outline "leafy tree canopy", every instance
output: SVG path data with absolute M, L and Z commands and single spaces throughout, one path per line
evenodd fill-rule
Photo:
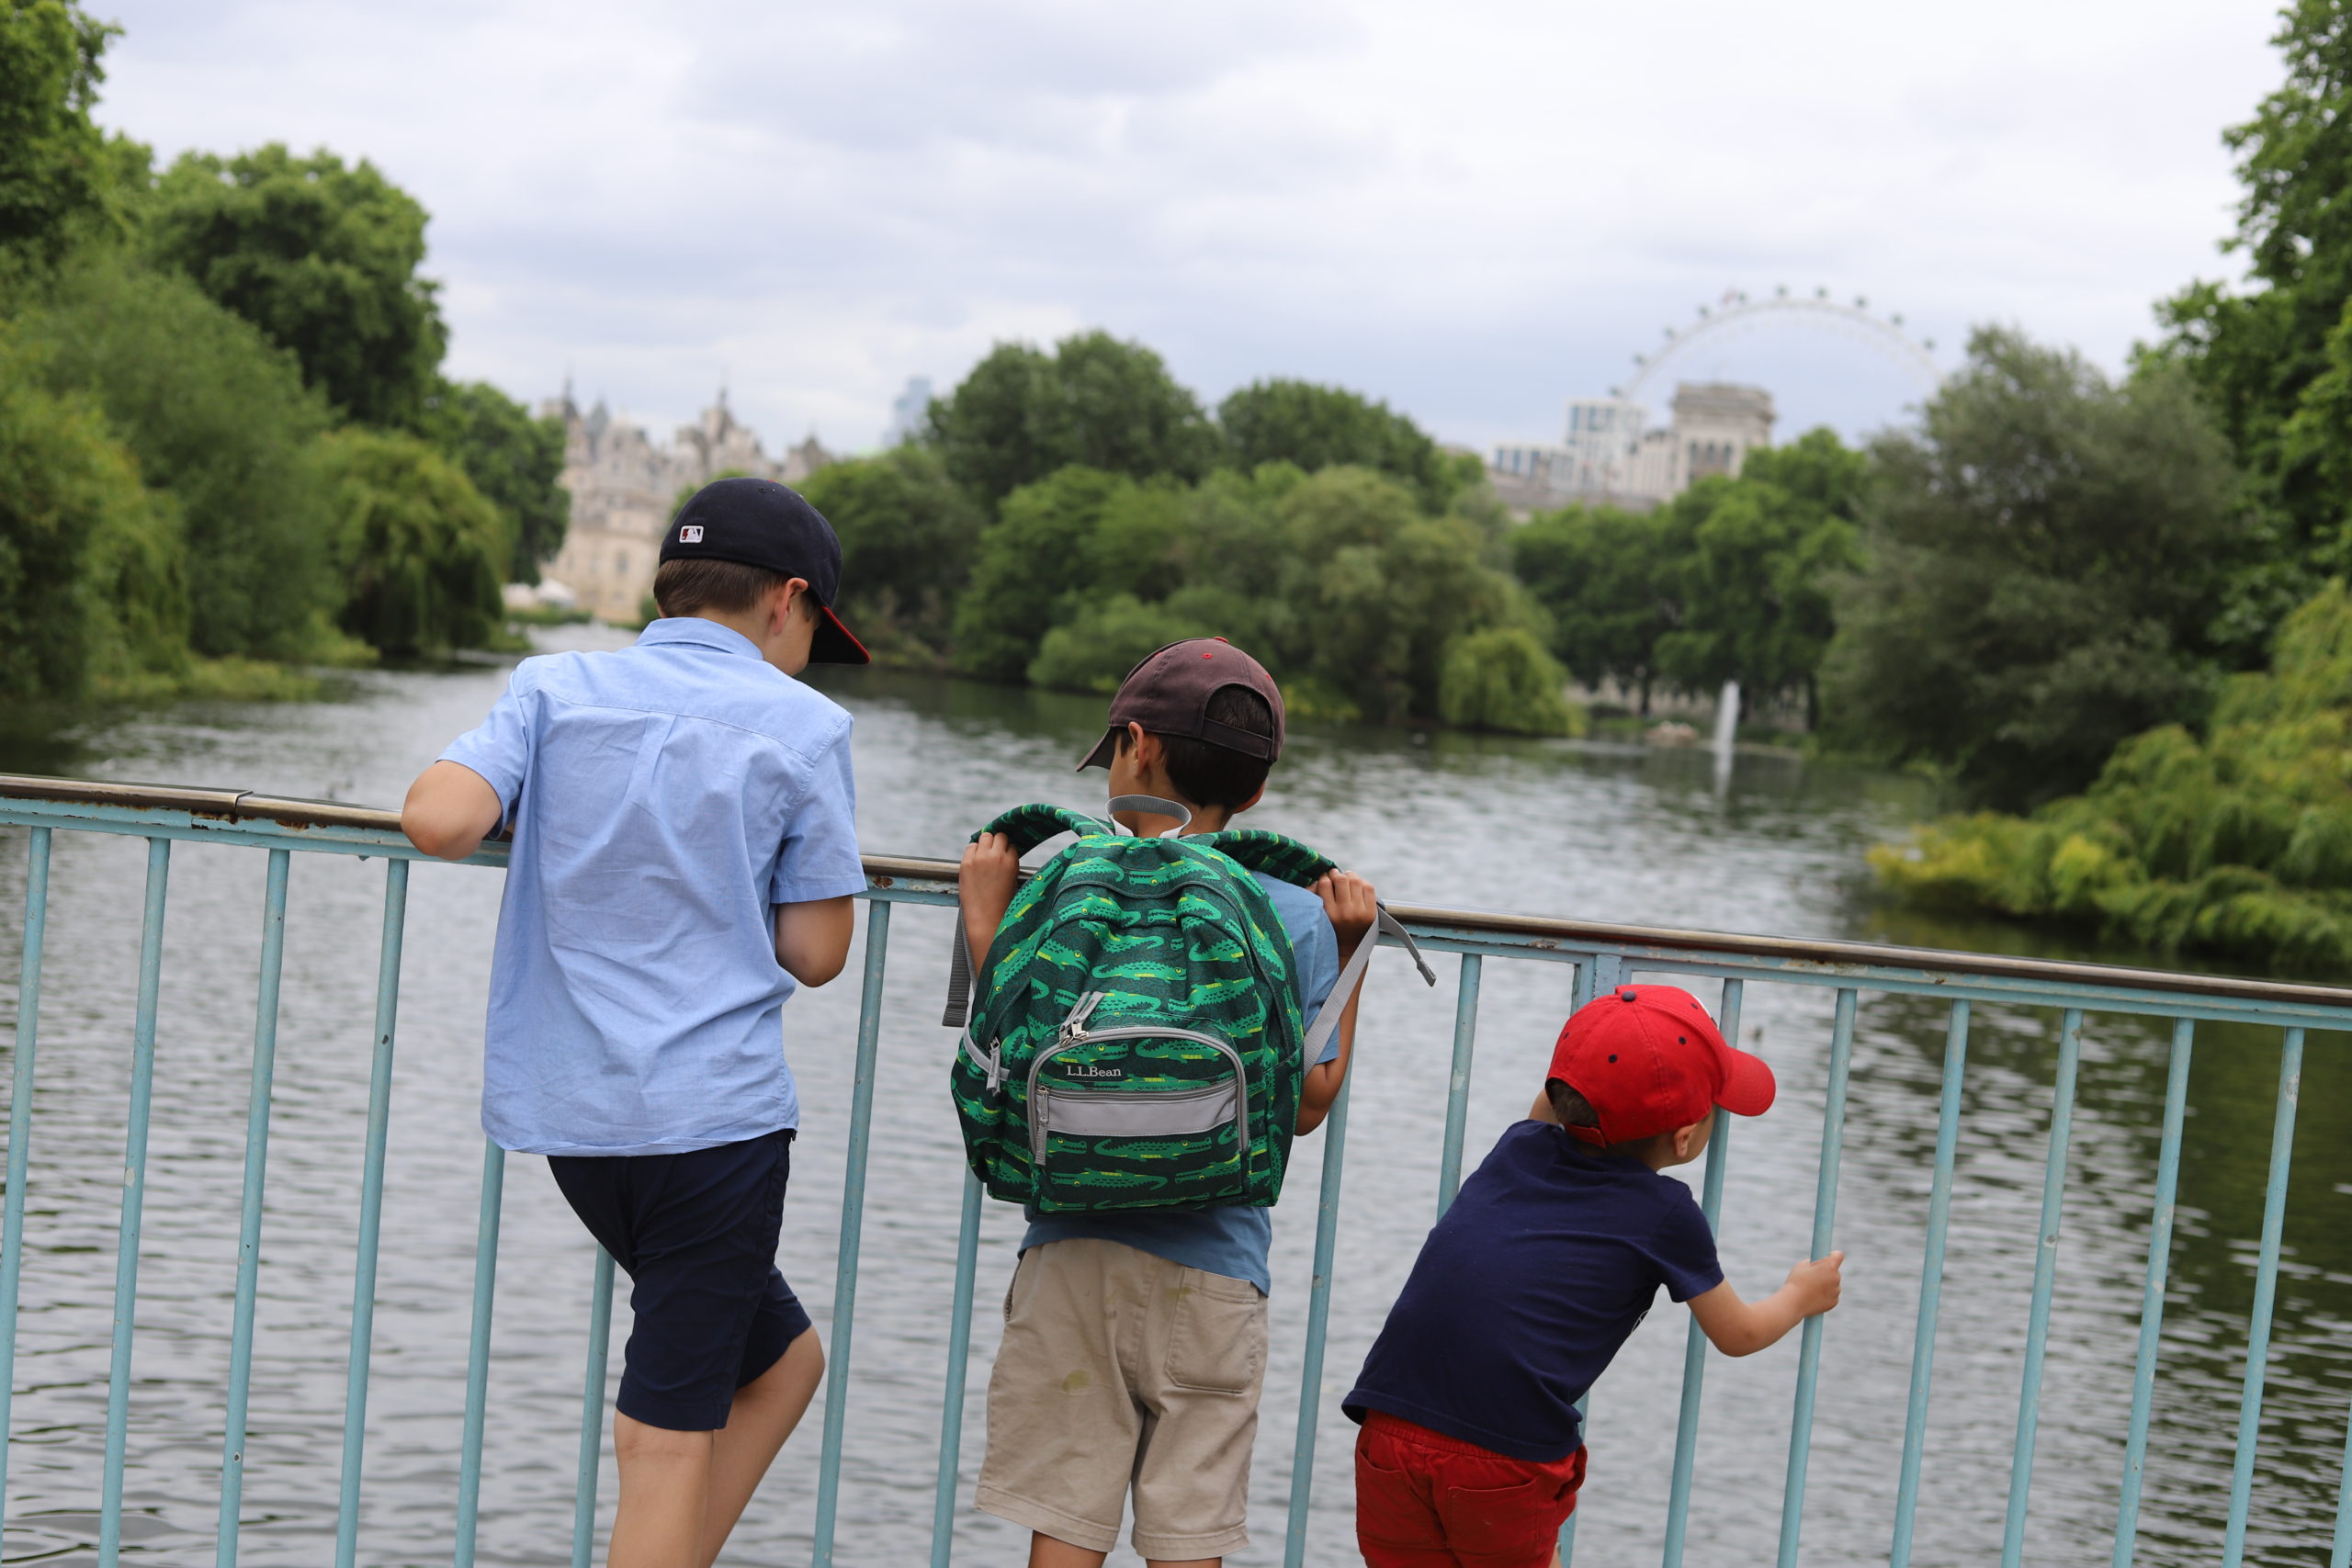
M 140 267 L 119 254 L 100 254 L 64 272 L 48 309 L 27 322 L 28 336 L 43 345 L 51 386 L 88 392 L 136 457 L 146 483 L 170 492 L 185 523 L 190 636 L 199 654 L 300 660 L 316 657 L 327 637 L 327 618 L 340 592 L 329 570 L 324 495 L 314 444 L 330 421 L 322 398 L 304 387 L 290 355 L 269 344 L 252 325 L 216 305 L 185 278 Z
M 570 519 L 570 493 L 559 483 L 565 458 L 565 434 L 560 419 L 532 417 L 525 406 L 486 381 L 457 383 L 437 378 L 424 408 L 419 432 L 465 472 L 475 487 L 503 515 L 514 553 L 503 569 L 508 581 L 537 583 L 541 566 L 560 549 Z
M 135 460 L 110 436 L 101 412 L 85 398 L 51 392 L 40 355 L 0 324 L 0 694 L 11 699 L 76 696 L 97 682 L 171 671 L 187 664 L 187 606 L 177 520 L 168 502 L 141 487 Z
M 2247 561 L 2231 581 L 2224 637 L 2242 662 L 2259 656 L 2281 614 L 2313 590 L 2321 577 L 2351 562 L 2344 455 L 2352 435 L 2352 329 L 2346 324 L 2352 301 L 2352 8 L 2340 0 L 2292 0 L 2273 39 L 2284 58 L 2286 79 L 2248 120 L 2223 132 L 2244 187 L 2235 231 L 2223 248 L 2245 258 L 2245 287 L 2199 281 L 2158 307 L 2172 332 L 2163 352 L 2188 367 L 2237 457 L 2271 537 L 2269 548 Z
M 104 74 L 100 57 L 119 28 L 95 20 L 69 0 L 0 0 L 0 252 L 40 262 L 55 262 L 86 220 L 107 212 L 113 203 L 113 158 L 90 112 Z
M 1050 355 L 1026 344 L 1000 344 L 947 398 L 933 402 L 928 437 L 951 475 L 992 511 L 1014 490 L 1072 464 L 1136 479 L 1168 475 L 1188 482 L 1203 476 L 1216 459 L 1217 436 L 1193 393 L 1174 380 L 1157 353 L 1097 330 L 1064 339 Z
M 2013 332 L 1983 330 L 1972 339 L 1968 363 L 1927 406 L 1922 431 L 1883 437 L 1871 449 L 1879 477 L 1863 511 L 1866 567 L 1838 592 L 1838 628 L 1822 675 L 1830 722 L 1850 740 L 1892 757 L 1946 768 L 1982 800 L 2026 806 L 2085 785 L 2124 736 L 2199 712 L 2211 683 L 2211 625 L 2220 583 L 2244 556 L 2247 539 L 2224 446 L 2178 368 L 2153 362 L 2119 386 L 2070 353 L 2037 346 Z
M 1227 460 L 1247 472 L 1269 462 L 1288 462 L 1310 473 L 1331 466 L 1355 466 L 1382 472 L 1414 491 L 1425 511 L 1442 513 L 1453 499 L 1460 478 L 1434 441 L 1412 420 L 1355 392 L 1300 380 L 1277 378 L 1260 381 L 1229 394 L 1217 409 Z
M 187 152 L 162 176 L 145 205 L 145 243 L 153 260 L 188 275 L 210 298 L 252 322 L 299 359 L 306 380 L 350 420 L 382 427 L 418 428 L 424 418 L 447 339 L 431 283 L 416 275 L 424 254 L 425 210 L 366 160 L 352 167 L 324 150 L 301 158 L 276 142 L 232 157 Z
M 335 560 L 348 591 L 339 616 L 345 629 L 390 655 L 413 657 L 484 645 L 502 620 L 501 569 L 512 553 L 502 518 L 459 468 L 416 437 L 354 428 L 324 439 L 332 495 Z
M 831 523 L 842 544 L 843 616 L 879 661 L 934 667 L 944 661 L 956 594 L 969 577 L 986 519 L 970 497 L 950 479 L 936 454 L 920 446 L 905 446 L 874 457 L 831 463 L 811 475 L 800 487 L 805 496 Z

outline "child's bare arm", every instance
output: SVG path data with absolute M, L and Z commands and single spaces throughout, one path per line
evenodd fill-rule
M 1825 1258 L 1799 1263 L 1792 1269 L 1784 1285 L 1770 1296 L 1754 1303 L 1743 1303 L 1728 1281 L 1690 1299 L 1689 1304 L 1698 1324 L 1717 1349 L 1727 1356 L 1742 1357 L 1770 1347 L 1805 1318 L 1833 1309 L 1840 1299 L 1843 1251 L 1833 1251 Z
M 820 987 L 838 976 L 846 963 L 854 924 L 854 897 L 846 896 L 827 899 L 782 904 L 775 907 L 775 951 L 778 963 L 797 981 L 807 987 Z
M 1369 941 L 1378 915 L 1375 890 L 1366 879 L 1347 872 L 1334 871 L 1318 879 L 1313 889 L 1322 900 L 1338 939 L 1338 962 L 1342 971 L 1363 941 Z M 1323 1122 L 1344 1084 L 1351 1063 L 1357 1016 L 1363 987 L 1361 983 L 1348 999 L 1337 1031 L 1338 1055 L 1330 1061 L 1308 1066 L 1295 1131 L 1299 1135 L 1313 1132 Z
M 406 795 L 401 813 L 401 829 L 413 844 L 432 857 L 460 862 L 477 852 L 484 839 L 500 826 L 503 807 L 496 790 L 476 772 L 459 763 L 437 760 L 415 779 Z
M 989 833 L 967 846 L 962 857 L 958 888 L 958 901 L 978 985 L 977 973 L 1019 887 L 1019 855 L 1007 834 Z

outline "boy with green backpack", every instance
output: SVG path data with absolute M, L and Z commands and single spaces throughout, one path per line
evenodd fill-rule
M 1162 648 L 1133 670 L 1112 702 L 1106 736 L 1079 765 L 1109 768 L 1112 815 L 1129 835 L 1057 807 L 1020 807 L 977 833 L 961 864 L 962 935 L 982 994 L 967 1019 L 959 985 L 948 1021 L 963 1024 L 954 1086 L 973 1169 L 995 1196 L 1024 1202 L 1031 1222 L 1007 1299 L 1005 1332 L 991 1377 L 978 1507 L 1032 1529 L 1031 1568 L 1098 1568 L 1113 1547 L 1132 1490 L 1135 1550 L 1153 1564 L 1213 1563 L 1246 1543 L 1246 1491 L 1266 1348 L 1271 1219 L 1292 1136 L 1318 1127 L 1343 1086 L 1351 1053 L 1357 988 L 1382 916 L 1370 884 L 1281 836 L 1228 829 L 1229 819 L 1258 802 L 1284 736 L 1282 695 L 1261 664 L 1222 639 L 1199 638 Z M 1022 886 L 1020 853 L 1064 829 L 1081 838 Z

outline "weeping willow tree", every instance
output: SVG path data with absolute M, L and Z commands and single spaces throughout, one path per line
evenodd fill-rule
M 1872 863 L 1889 887 L 1915 903 L 2074 924 L 2168 950 L 2194 950 L 2287 968 L 2338 968 L 2352 961 L 2352 595 L 2339 579 L 2305 604 L 2280 628 L 2270 671 L 2235 677 L 2224 688 L 2203 737 L 2173 724 L 2126 740 L 2087 792 L 2051 803 L 2029 817 L 1987 813 L 1948 819 L 1918 830 L 1911 843 L 1874 851 Z
M 506 526 L 500 514 L 455 465 L 415 438 L 348 429 L 325 439 L 334 521 L 334 553 L 348 593 L 339 616 L 344 630 L 393 657 L 413 657 L 481 646 L 490 640 L 501 619 L 500 575 L 512 552 Z

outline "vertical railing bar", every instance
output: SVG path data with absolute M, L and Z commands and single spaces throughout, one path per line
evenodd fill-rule
M 336 1568 L 352 1568 L 356 1561 L 381 1206 L 389 1129 L 390 1100 L 410 861 L 403 858 L 388 859 L 372 1053 L 370 1088 L 357 1238 L 335 1554 Z
M 238 1550 L 258 1272 L 258 1250 L 265 1189 L 290 853 L 274 847 L 268 856 L 246 1134 L 245 1162 L 230 1368 L 225 1407 L 221 1491 L 216 1542 L 216 1568 L 233 1568 Z
M 1579 965 L 1578 990 L 1574 1001 L 1579 1007 L 1590 999 L 1612 989 L 1622 982 L 1626 973 L 1623 955 L 1604 951 L 1595 954 L 1589 966 Z M 1569 1568 L 1573 1559 L 1574 1544 L 1578 1518 L 1573 1512 L 1563 1526 L 1557 1549 L 1559 1568 Z M 1589 1409 L 1589 1393 L 1577 1403 L 1580 1415 Z
M 1962 998 L 1951 1004 L 1911 1373 L 1889 1568 L 1907 1568 L 1911 1559 L 1939 1317 L 1956 1158 L 1956 1145 L 1971 1017 L 1971 1002 Z
M 606 1387 L 609 1371 L 609 1342 L 616 1273 L 613 1256 L 599 1245 L 593 1279 L 588 1345 L 584 1366 L 582 1405 L 576 1474 L 571 1568 L 590 1568 L 594 1552 Z
M 480 1205 L 456 1529 L 453 1568 L 472 1568 L 475 1560 L 498 1246 L 502 1213 L 504 1148 L 486 1137 Z
M 1694 1315 L 1687 1327 L 1682 1382 L 1661 1568 L 1680 1568 L 1685 1548 L 1688 1506 L 1692 1485 L 1701 1412 L 1707 1343 Z M 1718 1232 L 1732 1118 L 1716 1113 L 1702 1179 L 1702 1209 L 1712 1232 Z M 1745 983 L 1736 977 L 1723 980 L 1717 1021 L 1724 1040 L 1738 1046 Z
M 1856 988 L 1841 988 L 1837 991 L 1810 1257 L 1818 1259 L 1831 1249 L 1842 1146 L 1842 1128 L 1847 1099 L 1858 998 Z M 1816 1314 L 1803 1324 L 1777 1562 L 1780 1568 L 1796 1568 L 1812 1431 L 1822 1349 L 1824 1320 Z
M 2284 1031 L 2269 1168 L 2258 1255 L 2255 1293 L 2249 1319 L 2247 1349 L 2222 1568 L 2236 1568 L 2243 1559 L 2266 1376 L 2306 1031 L 2292 1026 Z
M 1471 1076 L 1482 970 L 1482 956 L 1476 953 L 1462 953 L 1453 1042 L 1441 1166 L 1437 1211 L 1441 1219 L 1451 1204 L 1459 1187 L 1466 1131 L 1467 1096 Z
M 2055 1273 L 2073 1109 L 2079 1057 L 2082 1010 L 2064 1010 L 2042 1201 L 2038 1223 L 2036 1260 L 2005 1529 L 2002 1568 L 2020 1568 L 2038 1425 L 2041 1389 Z
M 2136 1550 L 2136 1532 L 2161 1337 L 2195 1024 L 2190 1019 L 2175 1021 L 2165 1097 L 2132 1394 L 2111 1568 L 2130 1568 Z
M 1571 980 L 1571 1013 L 1581 1008 L 1591 998 L 1593 975 L 1600 959 L 1596 953 L 1573 964 Z
M 1324 1145 L 1297 1420 L 1295 1440 L 1283 1556 L 1284 1568 L 1302 1568 L 1306 1542 L 1307 1516 L 1312 1495 L 1321 1390 L 1344 1159 L 1346 1126 L 1352 1076 L 1343 1082 L 1322 1128 Z
M 28 1186 L 40 987 L 52 835 L 50 827 L 30 829 L 26 886 L 26 909 L 16 1022 L 5 1202 L 5 1234 L 0 1234 L 0 1513 L 4 1513 L 23 1247 L 23 1223 Z
M 982 1190 L 978 1178 L 967 1172 L 964 1187 L 957 1250 L 935 1491 L 931 1559 L 932 1568 L 947 1568 L 952 1556 L 954 1515 L 960 1486 L 960 1449 L 966 1397 Z
M 852 1345 L 879 1026 L 891 908 L 885 900 L 871 900 L 868 910 L 851 1119 L 846 1154 L 830 1352 L 826 1374 L 825 1410 L 812 1549 L 813 1568 L 831 1568 L 842 1445 L 844 1437 Z
M 127 1449 L 128 1407 L 154 1049 L 171 840 L 161 837 L 149 839 L 143 922 L 119 1231 L 103 1477 L 98 1561 L 101 1568 L 114 1568 L 119 1557 L 122 1497 Z

